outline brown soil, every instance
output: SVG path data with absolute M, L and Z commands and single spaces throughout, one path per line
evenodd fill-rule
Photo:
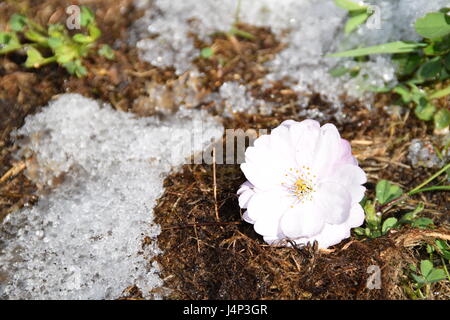
M 267 246 L 253 230 L 252 226 L 241 221 L 235 192 L 245 178 L 237 165 L 216 165 L 217 197 L 214 196 L 213 167 L 206 165 L 186 165 L 180 173 L 173 174 L 165 180 L 166 190 L 155 209 L 156 221 L 163 228 L 157 242 L 164 253 L 157 258 L 162 267 L 165 286 L 171 290 L 169 298 L 200 299 L 406 299 L 410 283 L 404 270 L 407 263 L 417 263 L 424 251 L 410 246 L 431 240 L 431 235 L 414 230 L 404 229 L 375 240 L 359 240 L 355 236 L 325 253 L 310 247 L 299 249 Z M 115 109 L 133 112 L 140 116 L 171 112 L 177 108 L 176 98 L 183 94 L 187 81 L 195 81 L 195 89 L 199 96 L 215 91 L 225 81 L 238 81 L 245 83 L 255 97 L 276 103 L 276 113 L 271 116 L 237 114 L 234 118 L 224 120 L 225 128 L 273 128 L 286 119 L 301 120 L 296 94 L 281 81 L 263 90 L 261 80 L 268 71 L 261 65 L 284 47 L 267 28 L 259 28 L 241 24 L 238 28 L 253 35 L 254 39 L 217 33 L 210 44 L 196 40 L 197 48 L 212 47 L 216 53 L 211 59 L 199 58 L 193 61 L 206 76 L 196 79 L 178 78 L 170 68 L 163 70 L 139 60 L 136 49 L 127 45 L 127 29 L 141 13 L 134 8 L 131 0 L 89 0 L 82 2 L 95 10 L 100 28 L 104 31 L 99 43 L 107 43 L 113 47 L 116 57 L 112 62 L 95 54 L 85 61 L 90 74 L 82 79 L 73 78 L 55 64 L 36 70 L 22 68 L 23 54 L 0 55 L 0 113 L 4 115 L 0 119 L 0 222 L 10 213 L 37 200 L 36 186 L 23 174 L 27 164 L 11 157 L 16 148 L 10 138 L 10 133 L 22 125 L 26 116 L 36 112 L 54 96 L 67 92 L 75 92 L 110 103 Z M 307 110 L 324 112 L 330 121 L 337 123 L 344 138 L 352 142 L 353 151 L 369 177 L 367 196 L 373 197 L 375 183 L 380 179 L 388 179 L 408 189 L 425 180 L 434 171 L 421 168 L 412 169 L 406 161 L 407 149 L 412 138 L 431 137 L 432 131 L 429 126 L 410 115 L 401 117 L 388 114 L 382 110 L 392 97 L 380 95 L 372 112 L 354 102 L 346 104 L 346 119 L 336 119 L 333 109 L 318 95 L 314 95 Z M 0 4 L 0 30 L 4 29 L 10 15 L 19 11 L 35 18 L 42 24 L 65 20 L 64 8 L 79 1 L 57 0 L 19 2 L 7 1 Z M 397 216 L 413 208 L 421 201 L 426 203 L 424 215 L 432 217 L 440 228 L 433 237 L 448 237 L 450 203 L 444 192 L 416 195 L 401 206 L 389 211 L 388 215 Z M 382 290 L 366 290 L 367 267 L 374 264 L 383 269 Z M 433 290 L 442 294 L 436 298 L 449 298 L 448 283 L 433 284 Z M 138 288 L 130 287 L 124 293 L 125 298 L 142 298 Z M 163 90 L 162 99 L 155 101 L 151 90 Z M 211 109 L 208 103 L 193 107 Z M 163 106 L 165 110 L 157 109 L 156 105 Z
M 165 184 L 166 190 L 155 210 L 156 222 L 162 226 L 162 232 L 158 239 L 159 246 L 165 253 L 156 260 L 161 264 L 167 287 L 173 290 L 169 298 L 176 299 L 404 299 L 408 297 L 402 286 L 408 286 L 408 276 L 404 269 L 408 263 L 416 264 L 421 257 L 421 252 L 404 245 L 398 238 L 410 239 L 418 230 L 405 229 L 374 240 L 359 240 L 354 236 L 333 248 L 331 253 L 318 251 L 312 247 L 302 248 L 282 248 L 265 245 L 261 237 L 254 232 L 252 226 L 242 221 L 236 191 L 246 179 L 237 165 L 216 165 L 217 201 L 214 196 L 214 174 L 212 166 L 202 165 L 186 165 L 181 173 L 174 174 L 167 178 Z M 406 189 L 411 188 L 432 172 L 414 169 L 405 164 L 405 151 L 411 138 L 426 135 L 426 127 L 414 118 L 400 119 L 386 114 L 379 108 L 371 112 L 363 108 L 354 113 L 354 118 L 340 128 L 343 136 L 352 142 L 354 153 L 369 177 L 367 196 L 373 196 L 375 182 L 382 178 L 397 182 Z M 449 223 L 447 199 L 443 193 L 429 193 L 409 200 L 399 209 L 391 210 L 388 215 L 398 216 L 406 210 L 414 208 L 420 200 L 427 204 L 425 214 L 431 216 L 445 225 Z M 226 122 L 226 128 L 255 129 L 273 127 L 285 119 L 301 119 L 291 114 L 280 114 L 269 117 L 242 115 Z M 368 277 L 367 268 L 372 265 L 380 266 L 382 273 L 382 290 L 370 290 L 365 287 Z M 448 286 L 439 284 L 446 293 L 434 298 L 448 299 Z M 448 229 L 443 228 L 442 235 L 448 238 Z M 217 206 L 219 219 L 215 219 Z M 390 122 L 390 126 L 382 125 Z

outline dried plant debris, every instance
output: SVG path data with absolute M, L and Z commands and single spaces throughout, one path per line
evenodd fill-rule
M 225 82 L 230 81 L 241 81 L 251 87 L 262 84 L 261 80 L 269 71 L 264 65 L 264 63 L 274 58 L 277 53 L 281 51 L 284 47 L 268 27 L 256 27 L 241 23 L 233 27 L 239 30 L 239 33 L 223 32 L 215 32 L 210 41 L 203 41 L 196 36 L 195 46 L 199 51 L 200 55 L 193 60 L 199 71 L 208 76 L 204 78 L 209 82 L 204 84 L 205 87 L 215 91 Z M 210 50 L 210 54 L 205 54 L 205 50 Z

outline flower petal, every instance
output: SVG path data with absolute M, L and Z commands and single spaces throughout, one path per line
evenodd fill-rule
M 296 159 L 298 167 L 304 166 L 312 166 L 314 158 L 314 151 L 316 147 L 320 134 L 320 125 L 317 121 L 311 120 L 305 120 L 301 122 L 290 126 L 290 135 L 292 143 L 295 148 Z
M 332 124 L 327 123 L 320 128 L 320 136 L 315 148 L 314 153 L 314 160 L 313 165 L 314 171 L 318 172 L 321 176 L 325 176 L 329 175 L 332 171 L 334 163 L 339 160 L 342 154 L 342 147 L 341 138 L 339 133 L 336 127 Z
M 325 249 L 338 243 L 345 239 L 350 237 L 350 228 L 346 223 L 338 225 L 334 225 L 326 224 L 321 233 L 317 236 L 309 240 L 312 241 L 317 240 L 320 248 Z
M 255 222 L 255 220 L 251 219 L 248 214 L 248 211 L 247 210 L 243 213 L 242 218 L 243 220 L 251 224 L 254 224 Z
M 286 193 L 281 189 L 276 190 L 256 192 L 251 198 L 247 207 L 247 213 L 249 220 L 255 221 L 255 225 L 261 219 L 261 231 L 265 231 L 261 235 L 272 235 L 272 228 L 269 232 L 265 232 L 266 228 L 265 222 L 269 221 L 275 223 L 281 216 L 291 205 L 294 199 L 286 195 Z M 274 237 L 278 234 L 275 232 Z M 277 221 L 276 225 L 278 225 Z
M 263 190 L 268 190 L 272 189 L 276 187 L 280 187 L 283 180 L 283 174 L 276 174 L 275 170 L 263 169 L 263 167 L 257 165 L 246 163 L 242 163 L 240 167 L 247 179 L 257 188 Z
M 302 237 L 307 237 L 315 235 L 319 233 L 322 229 L 324 225 L 324 219 L 320 211 L 316 210 L 316 206 L 310 201 L 300 204 L 296 204 L 292 207 L 287 210 L 282 217 L 280 223 L 281 230 L 285 236 L 289 238 L 294 239 Z
M 280 219 L 282 214 L 276 213 L 269 214 L 258 217 L 254 224 L 254 231 L 263 236 L 270 237 L 282 238 L 284 236 L 280 231 Z
M 284 176 L 289 169 L 296 166 L 294 154 L 294 148 L 289 145 L 288 133 L 288 129 L 284 127 L 275 129 L 275 133 L 270 136 L 266 135 L 256 139 L 254 146 L 246 149 L 245 156 L 245 163 L 241 164 L 241 168 L 248 180 L 257 187 L 263 190 L 267 190 L 280 185 Z
M 339 162 L 340 163 L 345 164 L 349 164 L 358 165 L 358 163 L 356 159 L 352 154 L 351 144 L 346 140 L 345 139 L 341 139 L 341 143 L 342 149 L 341 147 L 342 153 L 341 158 Z
M 351 196 L 349 192 L 339 184 L 332 182 L 326 182 L 320 184 L 316 193 L 314 196 L 314 201 L 317 207 L 322 214 L 326 222 L 332 224 L 339 224 L 345 222 L 348 218 L 350 213 L 351 203 Z
M 336 168 L 334 173 L 330 176 L 321 181 L 328 181 L 333 182 L 339 184 L 349 191 L 351 195 L 353 203 L 357 203 L 361 201 L 364 195 L 366 189 L 361 185 L 367 182 L 367 178 L 365 173 L 360 167 L 353 165 L 349 164 L 345 164 Z
M 237 194 L 239 197 L 239 206 L 242 208 L 247 208 L 248 203 L 251 197 L 255 194 L 254 187 L 249 181 L 245 181 L 247 182 L 243 183 L 237 192 Z
M 355 204 L 353 204 L 351 208 L 349 217 L 347 221 L 345 223 L 351 228 L 355 228 L 361 226 L 364 222 L 365 218 L 365 214 L 363 209 L 359 203 Z

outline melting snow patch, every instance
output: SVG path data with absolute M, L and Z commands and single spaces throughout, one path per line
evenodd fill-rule
M 446 161 L 450 158 L 450 151 L 441 155 L 445 158 L 443 159 L 439 158 L 432 143 L 429 141 L 418 139 L 413 139 L 410 144 L 408 156 L 407 157 L 413 167 L 417 167 L 421 166 L 429 168 L 434 168 L 438 169 L 445 165 Z
M 324 58 L 324 56 L 338 51 L 402 40 L 417 40 L 418 36 L 413 27 L 415 20 L 428 12 L 437 10 L 448 5 L 448 0 L 369 0 L 364 2 L 376 6 L 380 19 L 380 25 L 371 24 L 374 28 L 365 25 L 348 36 L 344 36 L 343 27 L 347 18 L 347 12 L 337 6 L 330 0 L 241 0 L 240 21 L 259 26 L 270 26 L 288 46 L 269 64 L 271 72 L 267 77 L 268 81 L 284 79 L 289 76 L 291 86 L 300 93 L 320 93 L 339 108 L 339 98 L 344 94 L 352 98 L 357 98 L 370 103 L 373 94 L 364 92 L 371 87 L 379 87 L 396 84 L 395 67 L 388 56 L 373 56 L 368 63 L 359 63 L 349 59 Z M 193 41 L 188 33 L 195 33 L 205 40 L 212 32 L 229 30 L 234 21 L 238 1 L 204 0 L 185 0 L 181 1 L 163 0 L 155 0 L 145 16 L 136 23 L 135 30 L 141 40 L 137 42 L 142 58 L 157 66 L 165 67 L 174 66 L 179 74 L 195 69 L 191 62 L 199 54 L 199 50 L 194 48 Z M 328 72 L 337 65 L 349 68 L 361 67 L 360 74 L 352 79 L 349 75 L 339 78 L 333 78 Z M 148 40 L 148 34 L 155 36 Z M 283 33 L 284 29 L 290 32 Z
M 57 176 L 64 175 L 64 182 L 54 187 L 50 194 L 41 196 L 37 204 L 9 215 L 0 227 L 0 262 L 2 277 L 6 275 L 6 280 L 0 281 L 0 298 L 15 299 L 111 299 L 119 297 L 124 289 L 131 285 L 137 285 L 147 297 L 150 290 L 163 284 L 158 275 L 158 266 L 147 261 L 159 252 L 155 238 L 159 232 L 159 227 L 153 223 L 152 209 L 163 190 L 163 180 L 173 166 L 182 165 L 192 152 L 198 152 L 223 135 L 223 128 L 210 116 L 205 116 L 199 111 L 181 111 L 169 120 L 150 118 L 135 119 L 132 114 L 116 111 L 108 105 L 101 106 L 96 102 L 78 95 L 67 94 L 60 97 L 38 114 L 28 117 L 25 124 L 16 134 L 27 137 L 20 143 L 22 156 L 34 156 L 36 168 L 28 173 L 37 183 L 51 185 Z M 152 245 L 143 247 L 142 241 L 145 236 L 153 238 Z
M 232 116 L 232 114 L 240 112 L 254 113 L 265 114 L 271 114 L 272 110 L 272 104 L 260 99 L 256 99 L 252 97 L 251 93 L 247 91 L 247 88 L 243 85 L 235 81 L 225 82 L 220 88 L 218 97 L 216 97 L 216 102 L 219 106 L 223 102 L 223 112 L 225 116 Z

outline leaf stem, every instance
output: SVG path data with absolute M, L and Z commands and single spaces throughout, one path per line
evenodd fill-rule
M 450 275 L 446 265 L 445 259 L 442 256 L 440 257 L 443 265 L 443 268 L 446 274 L 449 281 L 450 281 Z
M 241 0 L 237 0 L 237 4 L 235 12 L 235 24 L 238 24 L 240 21 L 240 15 L 242 2 Z
M 42 60 L 42 62 L 38 64 L 39 66 L 40 67 L 57 61 L 57 60 L 56 56 L 50 56 L 52 57 L 44 58 L 44 60 Z
M 410 191 L 408 194 L 409 196 L 412 195 L 423 192 L 432 191 L 449 190 L 450 190 L 450 185 L 446 185 L 448 186 L 435 186 L 421 189 L 413 191 Z
M 377 211 L 381 212 L 385 211 L 391 207 L 396 203 L 402 201 L 415 194 L 428 191 L 449 190 L 450 190 L 450 186 L 434 186 L 426 188 L 422 188 L 428 184 L 444 172 L 450 168 L 450 163 L 449 163 L 441 169 L 428 179 L 418 186 L 406 193 L 397 198 L 390 201 L 384 205 L 381 206 Z
M 409 195 L 415 194 L 419 190 L 432 181 L 444 172 L 450 168 L 450 163 L 449 163 L 424 182 L 407 193 Z

